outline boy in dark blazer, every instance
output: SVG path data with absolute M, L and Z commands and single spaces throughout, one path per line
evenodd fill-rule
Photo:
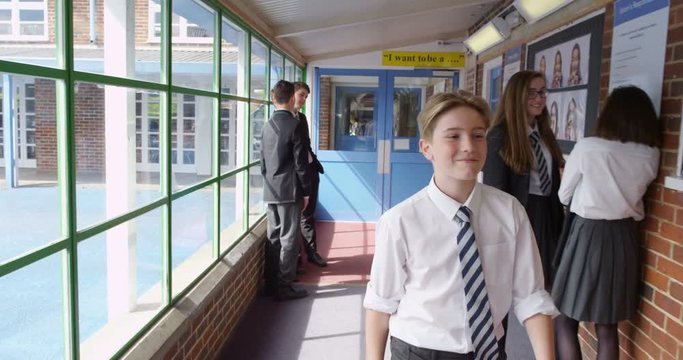
M 293 117 L 294 103 L 294 85 L 288 81 L 280 80 L 271 91 L 271 98 L 276 109 L 263 128 L 261 152 L 261 171 L 264 181 L 263 198 L 267 206 L 267 233 L 265 274 L 266 278 L 266 291 L 274 294 L 278 300 L 285 300 L 301 298 L 309 294 L 303 289 L 298 289 L 292 286 L 296 276 L 296 264 L 299 248 L 298 244 L 300 231 L 299 226 L 302 208 L 306 207 L 310 190 L 309 183 L 306 179 L 308 169 L 307 150 L 301 136 L 301 122 Z
M 302 124 L 301 128 L 302 132 L 301 136 L 307 149 L 308 179 L 310 186 L 310 196 L 308 204 L 303 210 L 301 220 L 301 230 L 303 237 L 304 250 L 306 251 L 308 262 L 321 267 L 327 266 L 327 261 L 321 256 L 317 250 L 317 246 L 315 224 L 315 211 L 317 203 L 317 198 L 320 179 L 319 173 L 324 173 L 323 167 L 312 150 L 308 124 L 305 114 L 300 111 L 310 93 L 310 89 L 306 83 L 302 82 L 294 82 L 295 92 L 295 116 Z

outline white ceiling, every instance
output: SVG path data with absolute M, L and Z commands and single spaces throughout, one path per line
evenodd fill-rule
M 489 11 L 498 0 L 230 0 L 224 1 L 229 7 L 238 9 L 238 14 L 244 17 L 258 29 L 273 38 L 285 48 L 289 48 L 301 55 L 306 62 L 425 43 L 441 40 L 450 41 L 464 40 L 468 28 Z

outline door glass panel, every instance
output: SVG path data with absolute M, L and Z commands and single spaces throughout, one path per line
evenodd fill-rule
M 375 76 L 340 76 L 326 75 L 320 77 L 320 104 L 319 117 L 320 121 L 319 132 L 319 150 L 353 151 L 360 152 L 372 152 L 376 151 L 378 112 L 380 102 L 378 98 L 379 78 Z
M 426 102 L 432 95 L 453 90 L 453 78 L 425 77 L 394 77 L 393 98 L 392 134 L 394 139 L 393 146 L 393 151 L 416 151 L 419 134 L 417 120 L 417 116 Z
M 490 71 L 489 82 L 489 99 L 490 109 L 492 113 L 496 110 L 500 97 L 502 90 L 502 67 L 496 67 Z

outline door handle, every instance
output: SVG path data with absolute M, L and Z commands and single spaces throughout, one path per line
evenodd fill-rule
M 378 140 L 378 148 L 377 157 L 378 155 L 377 164 L 377 174 L 385 174 L 389 173 L 390 169 L 390 140 Z

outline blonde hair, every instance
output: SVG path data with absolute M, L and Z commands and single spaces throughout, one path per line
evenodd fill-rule
M 419 114 L 417 119 L 421 138 L 427 140 L 432 139 L 434 129 L 439 118 L 445 113 L 453 109 L 464 106 L 472 109 L 478 112 L 482 117 L 485 127 L 489 128 L 490 118 L 489 106 L 482 98 L 464 90 L 458 90 L 453 93 L 441 93 L 433 95 L 426 103 L 423 109 Z
M 510 79 L 504 91 L 493 120 L 492 126 L 503 125 L 505 136 L 500 154 L 503 160 L 515 173 L 522 174 L 530 171 L 535 160 L 528 135 L 528 116 L 526 107 L 528 96 L 528 88 L 532 80 L 537 78 L 546 79 L 541 72 L 525 70 L 515 73 Z M 541 114 L 536 117 L 536 124 L 543 143 L 548 147 L 553 159 L 560 166 L 564 163 L 561 151 L 550 126 L 550 116 L 546 106 L 544 107 Z

